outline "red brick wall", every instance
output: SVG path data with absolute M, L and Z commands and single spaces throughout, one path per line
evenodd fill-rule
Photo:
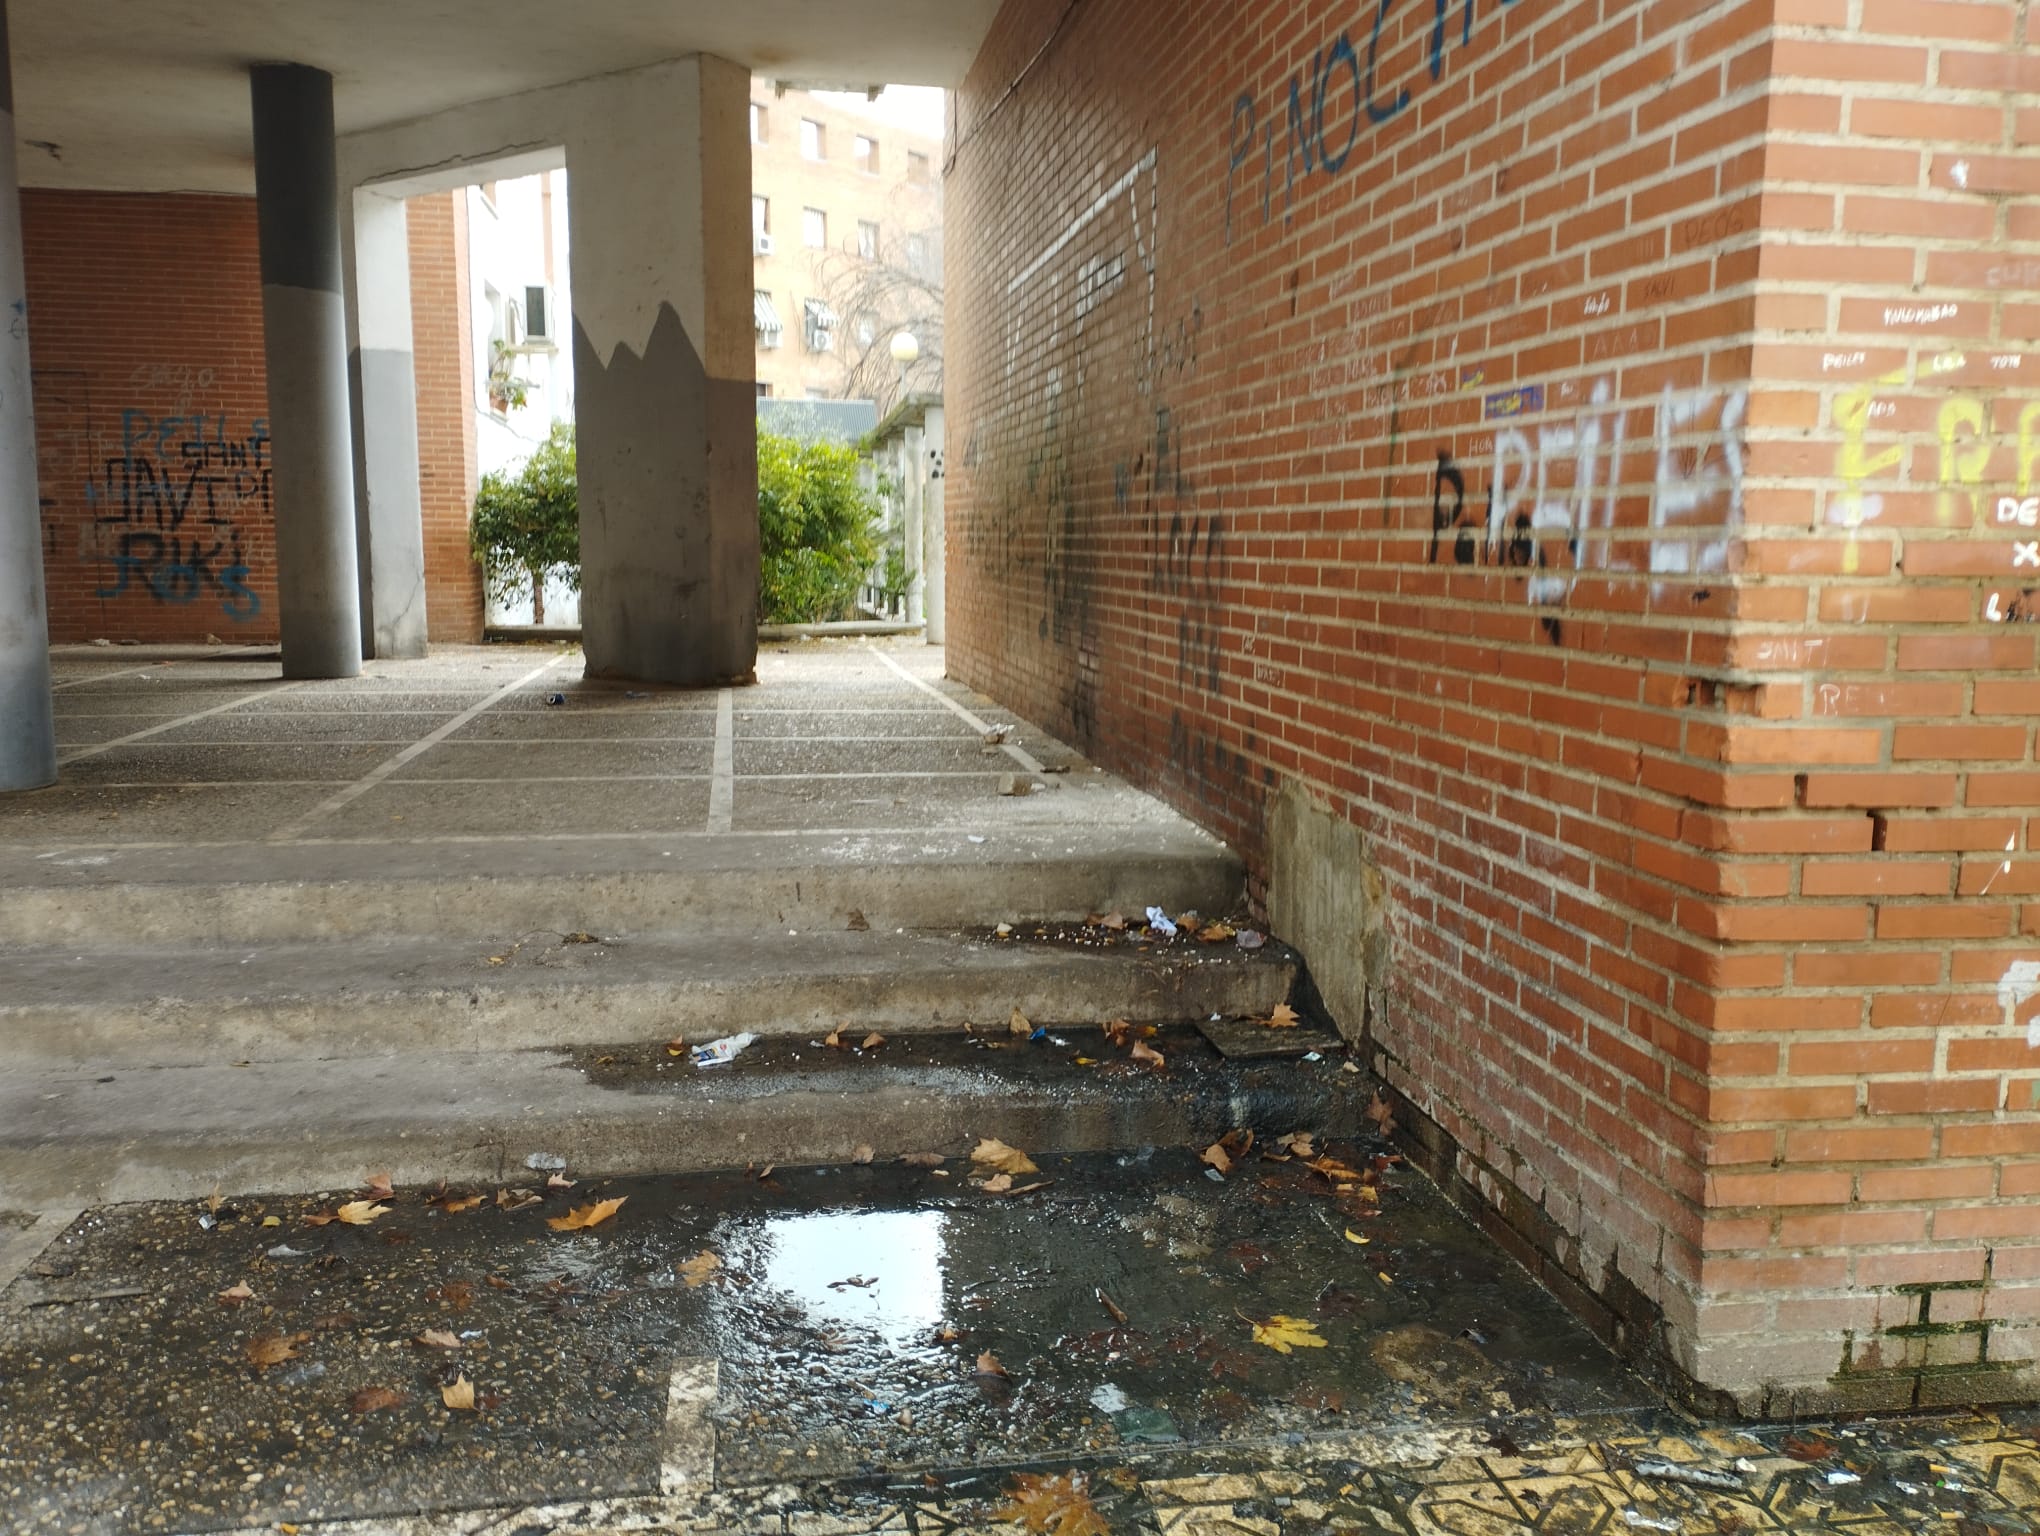
M 127 639 L 162 642 L 272 641 L 277 637 L 273 529 L 255 210 L 252 200 L 221 196 L 113 194 L 29 190 L 22 197 L 40 486 L 52 640 Z
M 2035 328 L 2040 228 L 2013 193 L 2039 190 L 2023 4 L 1904 0 L 1635 3 L 1540 0 L 1429 7 L 1276 0 L 1243 13 L 1213 0 L 1012 0 L 959 95 L 950 179 L 950 656 L 957 675 L 1057 728 L 1236 843 L 1263 880 L 1280 858 L 1263 821 L 1274 792 L 1297 783 L 1359 827 L 1380 885 L 1390 956 L 1365 1030 L 1383 1072 L 1456 1153 L 1448 1167 L 1539 1245 L 1552 1272 L 1651 1327 L 1676 1367 L 1756 1408 L 2017 1394 L 2040 1263 L 2040 1138 L 2023 1024 L 1997 1009 L 1997 982 L 2036 947 L 2040 862 L 2027 864 L 2034 646 L 1998 498 L 2028 491 Z
M 470 339 L 470 291 L 467 276 L 466 203 L 464 191 L 410 199 L 408 211 L 422 508 L 427 582 L 427 618 L 430 637 L 434 642 L 479 642 L 486 617 L 481 574 L 468 553 L 468 525 L 477 483 L 474 359 Z

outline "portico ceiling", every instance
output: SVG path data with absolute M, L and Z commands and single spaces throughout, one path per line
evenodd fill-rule
M 26 185 L 127 190 L 253 191 L 247 66 L 285 60 L 332 71 L 341 133 L 384 126 L 453 107 L 699 52 L 711 52 L 792 84 L 858 88 L 885 83 L 954 86 L 972 60 L 1000 0 L 0 0 L 8 6 L 22 178 Z

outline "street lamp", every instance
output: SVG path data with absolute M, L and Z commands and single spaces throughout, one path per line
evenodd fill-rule
M 920 353 L 920 344 L 911 331 L 901 330 L 892 337 L 889 348 L 890 355 L 904 376 L 905 370 L 918 360 Z

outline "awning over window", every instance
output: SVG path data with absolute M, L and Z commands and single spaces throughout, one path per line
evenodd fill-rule
M 754 322 L 756 330 L 765 335 L 777 335 L 783 331 L 783 325 L 768 293 L 761 291 L 754 291 Z
M 839 326 L 839 319 L 835 311 L 823 301 L 818 299 L 807 299 L 805 303 L 806 323 L 811 330 L 820 331 L 833 331 Z

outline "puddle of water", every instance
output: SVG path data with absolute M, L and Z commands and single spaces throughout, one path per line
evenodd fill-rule
M 816 1328 L 857 1330 L 896 1350 L 926 1339 L 944 1319 L 945 1212 L 937 1211 L 848 1211 L 793 1215 L 769 1219 L 754 1229 L 751 1239 L 757 1246 L 753 1269 L 765 1289 L 797 1305 Z

